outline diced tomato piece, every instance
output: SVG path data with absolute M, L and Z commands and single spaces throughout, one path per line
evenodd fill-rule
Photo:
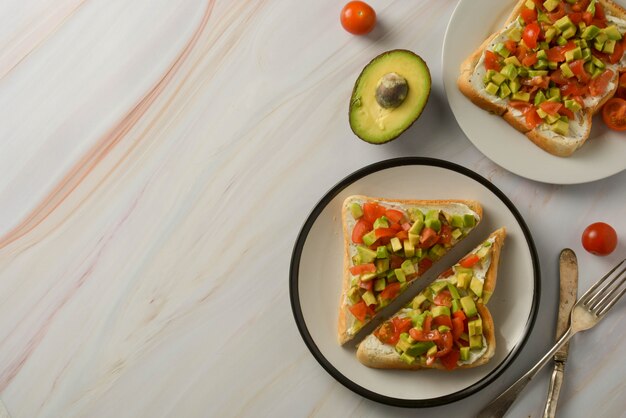
M 549 61 L 558 62 L 563 62 L 566 60 L 564 54 L 561 49 L 558 48 L 560 47 L 553 47 L 547 50 L 546 49 L 546 54 Z
M 563 106 L 560 107 L 558 113 L 565 116 L 570 120 L 574 120 L 575 118 L 575 116 L 573 112 L 569 109 Z
M 577 25 L 583 20 L 583 13 L 581 12 L 573 12 L 568 14 L 569 17 L 572 22 Z
M 533 0 L 533 1 L 535 4 L 535 8 L 539 10 L 545 11 L 545 7 L 543 6 L 544 0 Z
M 614 74 L 612 70 L 607 69 L 601 74 L 591 81 L 589 87 L 589 91 L 591 95 L 596 96 L 604 94 L 607 88 L 609 83 L 613 78 Z
M 616 92 L 615 97 L 619 98 L 626 99 L 626 73 L 622 73 L 619 79 L 618 88 Z
M 529 79 L 523 79 L 531 86 L 535 86 L 542 89 L 546 89 L 549 87 L 550 77 L 548 76 L 536 76 Z
M 550 20 L 554 23 L 555 22 L 561 18 L 566 15 L 565 5 L 561 2 L 560 2 L 557 7 L 552 12 L 548 13 L 548 16 Z
M 624 51 L 623 42 L 619 42 L 621 43 L 616 43 L 613 53 L 609 55 L 609 61 L 611 64 L 615 64 L 619 62 L 621 59 Z
M 428 258 L 426 257 L 419 261 L 418 266 L 418 274 L 421 276 L 425 272 L 432 266 L 433 262 Z
M 500 71 L 502 68 L 501 64 L 499 63 L 499 59 L 497 54 L 492 51 L 486 49 L 485 54 L 485 67 L 487 70 L 491 70 Z
M 536 23 L 531 23 L 526 25 L 523 32 L 522 38 L 524 42 L 529 48 L 533 49 L 537 47 L 537 41 L 541 32 L 540 26 Z
M 389 300 L 393 299 L 399 294 L 401 286 L 399 282 L 394 282 L 387 285 L 384 290 L 380 293 L 380 297 L 383 299 Z
M 366 202 L 363 206 L 363 218 L 368 222 L 372 223 L 380 217 L 385 215 L 386 209 L 382 206 L 374 202 Z
M 449 353 L 444 356 L 441 357 L 440 360 L 443 366 L 448 370 L 452 370 L 456 369 L 458 365 L 458 361 L 460 357 L 460 350 L 456 349 L 452 348 Z
M 598 51 L 594 48 L 592 48 L 592 54 L 597 58 L 603 61 L 604 62 L 608 62 L 609 58 L 609 55 L 602 52 Z
M 467 318 L 465 314 L 462 310 L 459 310 L 453 313 L 453 315 L 454 318 L 459 318 L 463 321 L 465 321 Z
M 470 268 L 477 264 L 480 259 L 477 254 L 471 254 L 466 257 L 460 261 L 460 265 L 465 268 Z
M 452 329 L 452 322 L 451 318 L 447 315 L 441 315 L 434 318 L 433 319 L 432 326 L 437 327 L 442 326 L 442 325 Z
M 374 280 L 370 280 L 366 281 L 359 281 L 359 287 L 364 289 L 367 291 L 371 291 L 373 290 Z
M 608 21 L 595 18 L 592 21 L 592 25 L 594 25 L 600 28 L 604 28 L 607 26 L 607 22 Z
M 439 350 L 434 356 L 439 358 L 444 356 L 450 352 L 453 346 L 454 341 L 452 333 L 449 331 L 441 334 L 440 342 L 436 342 Z
M 544 111 L 550 115 L 554 115 L 558 114 L 559 109 L 564 106 L 560 103 L 547 101 L 540 104 L 539 107 Z
M 408 332 L 412 327 L 412 322 L 411 318 L 407 317 L 403 318 L 395 317 L 391 320 L 395 328 L 395 332 L 399 335 L 404 332 Z
M 411 228 L 411 224 L 407 222 L 406 222 L 401 225 L 402 230 L 407 231 Z
M 458 317 L 454 317 L 453 319 L 452 317 L 452 331 L 454 340 L 457 341 L 460 337 L 464 330 L 464 320 Z
M 374 230 L 374 231 L 376 238 L 392 237 L 395 236 L 395 235 L 397 231 L 391 228 L 378 228 Z
M 511 54 L 515 54 L 517 47 L 517 42 L 516 42 L 512 40 L 508 40 L 504 42 L 505 49 L 506 48 Z
M 563 97 L 570 96 L 582 96 L 586 95 L 588 91 L 588 87 L 580 84 L 577 80 L 573 80 L 560 87 L 561 93 Z
M 522 112 L 524 112 L 531 107 L 532 107 L 532 104 L 522 101 L 512 100 L 509 102 L 509 106 Z
M 585 11 L 583 12 L 582 13 L 582 21 L 587 25 L 591 25 L 593 20 L 593 14 L 589 12 Z
M 400 239 L 400 240 L 404 240 L 408 239 L 408 232 L 403 230 L 396 233 L 396 237 Z
M 440 233 L 439 241 L 438 242 L 443 245 L 448 245 L 451 243 L 452 239 L 452 228 L 448 225 L 442 225 Z
M 442 335 L 436 330 L 428 331 L 422 330 L 424 331 L 417 330 L 416 328 L 412 328 L 409 330 L 409 334 L 415 341 L 432 341 L 436 343 L 441 342 Z
M 523 6 L 520 11 L 520 15 L 526 24 L 532 23 L 532 22 L 537 20 L 537 13 L 536 9 L 528 9 L 527 7 Z
M 538 62 L 538 58 L 536 53 L 531 53 L 522 58 L 521 63 L 526 67 L 530 67 L 537 63 Z
M 433 317 L 429 315 L 425 317 L 425 318 L 422 325 L 423 331 L 423 332 L 428 333 L 432 330 L 431 329 L 433 318 Z
M 403 228 L 400 224 L 392 222 L 389 225 L 390 228 L 397 232 L 398 232 L 404 229 Z
M 451 276 L 454 275 L 454 270 L 451 268 L 449 268 L 441 274 L 441 277 L 446 278 Z
M 603 6 L 598 2 L 596 2 L 595 7 L 595 18 L 601 20 L 606 20 L 606 18 Z
M 442 290 L 436 295 L 435 296 L 433 300 L 434 300 L 435 305 L 440 306 L 446 306 L 450 308 L 452 305 L 452 297 L 449 291 L 447 290 Z
M 354 266 L 349 269 L 352 275 L 356 276 L 365 273 L 372 273 L 376 271 L 376 267 L 373 263 L 369 263 L 367 264 L 363 264 Z
M 352 234 L 352 241 L 358 244 L 363 243 L 362 237 L 364 235 L 372 230 L 372 223 L 367 221 L 364 219 L 359 219 L 356 223 L 353 229 Z
M 348 308 L 351 313 L 360 321 L 363 322 L 366 318 L 368 311 L 367 307 L 364 301 L 362 300 L 357 303 L 353 305 Z
M 541 117 L 539 116 L 534 107 L 531 108 L 525 112 L 525 121 L 527 125 L 530 129 L 533 129 L 540 125 L 543 121 Z
M 398 342 L 399 338 L 399 333 L 396 333 L 395 327 L 392 321 L 386 321 L 374 331 L 374 335 L 384 344 L 394 345 Z
M 587 83 L 590 79 L 590 75 L 588 74 L 584 68 L 584 60 L 580 59 L 570 62 L 569 66 L 572 71 L 579 81 L 583 83 Z
M 404 218 L 404 214 L 400 211 L 392 209 L 387 209 L 385 213 L 385 216 L 391 221 L 396 223 L 400 223 L 400 221 Z
M 439 238 L 438 233 L 433 229 L 428 227 L 424 227 L 420 235 L 420 248 L 428 248 L 436 244 Z
M 406 260 L 405 259 L 401 257 L 394 254 L 393 253 L 390 257 L 390 268 L 394 269 L 396 268 L 400 268 L 402 263 Z
M 580 0 L 573 5 L 572 6 L 572 10 L 576 12 L 582 12 L 586 10 L 590 2 L 590 0 Z

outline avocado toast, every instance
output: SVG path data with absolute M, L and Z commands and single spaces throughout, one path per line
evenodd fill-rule
M 483 242 L 416 296 L 408 305 L 382 324 L 361 342 L 357 351 L 357 359 L 367 367 L 387 369 L 415 369 L 431 368 L 451 370 L 458 368 L 471 368 L 487 363 L 495 353 L 496 344 L 493 319 L 486 305 L 495 289 L 500 253 L 506 234 L 505 228 L 495 231 Z
M 625 40 L 626 26 L 626 10 L 609 0 L 520 0 L 515 6 L 503 29 L 493 34 L 461 64 L 460 73 L 457 83 L 460 91 L 479 107 L 502 117 L 513 127 L 524 134 L 535 144 L 553 155 L 564 157 L 570 156 L 583 145 L 590 135 L 592 118 L 617 89 L 619 72 L 626 70 Z
M 347 198 L 342 205 L 342 219 L 344 239 L 344 276 L 339 306 L 338 337 L 340 345 L 350 341 L 362 327 L 376 317 L 380 311 L 422 276 L 432 265 L 475 228 L 482 218 L 482 207 L 478 202 L 469 200 L 395 200 L 355 195 Z

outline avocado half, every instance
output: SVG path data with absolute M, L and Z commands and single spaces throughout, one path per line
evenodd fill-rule
M 431 79 L 428 67 L 421 57 L 408 50 L 397 49 L 385 52 L 379 55 L 366 65 L 357 79 L 351 97 L 349 109 L 349 120 L 352 131 L 361 139 L 371 144 L 383 144 L 396 138 L 413 124 L 422 112 L 428 100 L 431 88 Z

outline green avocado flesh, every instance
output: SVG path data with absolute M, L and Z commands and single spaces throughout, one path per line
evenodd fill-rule
M 384 53 L 373 59 L 363 70 L 356 81 L 351 98 L 349 110 L 349 120 L 351 128 L 358 137 L 367 142 L 375 144 L 385 143 L 396 138 L 409 127 L 420 115 L 427 102 L 430 93 L 431 83 L 430 73 L 426 64 L 419 56 L 408 50 L 393 50 Z

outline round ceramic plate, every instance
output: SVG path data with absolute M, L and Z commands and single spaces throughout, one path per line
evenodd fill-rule
M 463 167 L 445 161 L 422 158 L 399 158 L 385 161 L 368 166 L 348 176 L 331 189 L 315 207 L 302 228 L 293 251 L 290 270 L 290 295 L 294 316 L 303 339 L 318 362 L 338 381 L 360 395 L 379 402 L 403 407 L 424 407 L 448 403 L 468 396 L 487 385 L 506 369 L 524 344 L 533 324 L 537 311 L 540 289 L 538 260 L 531 236 L 520 214 L 504 194 L 483 177 Z M 341 347 L 337 341 L 337 320 L 343 270 L 343 244 L 341 214 L 342 203 L 346 197 L 354 194 L 401 199 L 474 199 L 482 203 L 484 211 L 483 219 L 477 228 L 430 269 L 431 278 L 457 261 L 499 227 L 506 226 L 507 236 L 501 257 L 497 287 L 488 305 L 493 315 L 496 328 L 497 349 L 495 355 L 488 364 L 472 369 L 461 369 L 450 373 L 437 370 L 403 371 L 370 369 L 360 364 L 356 358 L 354 344 Z M 428 281 L 428 275 L 421 280 Z
M 470 102 L 458 89 L 456 85 L 461 63 L 482 44 L 487 37 L 500 29 L 517 1 L 513 0 L 461 0 L 452 15 L 445 35 L 443 51 L 443 77 L 446 94 L 451 108 L 461 128 L 473 144 L 485 155 L 493 161 L 511 172 L 530 179 L 548 183 L 561 184 L 572 184 L 589 182 L 607 177 L 626 169 L 626 138 L 624 133 L 608 130 L 598 114 L 593 120 L 591 134 L 585 144 L 570 157 L 565 158 L 553 156 L 532 143 L 526 136 L 518 132 L 500 117 L 490 114 Z

